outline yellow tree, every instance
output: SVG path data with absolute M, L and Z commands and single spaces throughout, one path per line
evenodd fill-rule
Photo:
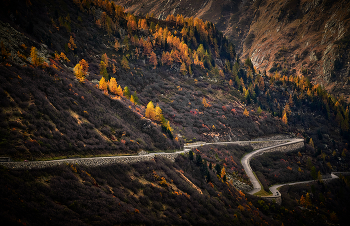
M 103 90 L 107 90 L 107 84 L 104 77 L 102 77 L 99 83 L 99 89 Z
M 210 106 L 209 102 L 208 104 L 205 97 L 203 97 L 202 102 L 203 106 L 206 107 L 210 107 Z
M 109 84 L 109 88 L 110 92 L 114 93 L 112 94 L 117 94 L 118 85 L 115 78 L 113 76 L 110 80 Z
M 282 122 L 285 124 L 289 123 L 288 122 L 287 113 L 284 113 L 283 117 L 282 118 Z
M 146 109 L 145 113 L 145 117 L 153 120 L 155 119 L 155 109 L 152 101 L 150 101 L 147 106 Z
M 313 138 L 310 138 L 309 142 L 309 146 L 310 144 L 313 148 L 314 147 L 314 143 L 312 139 Z
M 249 117 L 249 113 L 246 108 L 243 113 L 244 116 Z
M 162 118 L 162 111 L 158 104 L 157 105 L 155 109 L 155 120 L 159 122 L 161 122 Z
M 221 178 L 222 178 L 226 175 L 226 171 L 224 166 L 221 171 Z
M 170 122 L 167 120 L 165 124 L 162 126 L 165 126 L 167 130 L 169 130 L 171 133 L 173 130 L 170 125 Z
M 289 116 L 291 112 L 289 103 L 288 102 L 285 106 L 284 111 L 284 113 L 288 114 L 286 115 Z
M 85 81 L 84 70 L 83 72 L 83 67 L 78 63 L 73 69 L 73 71 L 76 77 L 80 83 L 83 83 Z
M 155 70 L 158 63 L 156 54 L 152 51 L 150 55 L 150 59 L 149 60 L 150 62 L 154 67 Z
M 116 93 L 117 95 L 122 96 L 123 96 L 123 90 L 120 85 L 117 87 Z
M 109 59 L 106 53 L 104 53 L 101 57 L 101 59 L 105 64 L 106 67 L 108 67 Z
M 133 96 L 131 94 L 130 100 L 134 105 L 135 103 Z
M 30 55 L 32 60 L 32 64 L 35 66 L 39 66 L 41 62 L 41 58 L 38 56 L 37 51 L 35 47 L 33 47 L 32 46 Z

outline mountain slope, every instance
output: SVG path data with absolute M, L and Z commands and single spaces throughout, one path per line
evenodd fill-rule
M 125 14 L 119 6 L 88 2 L 72 1 L 60 1 L 34 2 L 23 8 L 16 8 L 24 3 L 19 0 L 7 4 L 2 13 L 1 30 L 8 31 L 2 34 L 1 84 L 2 124 L 2 155 L 9 156 L 15 159 L 42 159 L 48 157 L 84 156 L 106 154 L 129 154 L 144 150 L 153 151 L 178 149 L 183 142 L 223 140 L 241 140 L 287 130 L 280 120 L 264 113 L 257 113 L 254 105 L 247 107 L 242 104 L 244 98 L 229 82 L 230 75 L 224 72 L 224 64 L 233 65 L 235 54 L 234 48 L 211 23 L 198 20 L 194 22 L 184 19 L 181 23 L 134 16 Z M 130 91 L 118 94 L 110 88 L 98 88 L 102 77 L 108 82 L 114 77 L 124 91 L 127 86 Z M 151 101 L 159 106 L 164 116 L 161 120 L 146 116 L 146 108 Z M 85 80 L 79 81 L 73 69 L 84 60 L 89 65 Z M 237 65 L 241 76 L 246 76 L 247 72 L 243 66 Z
M 210 1 L 161 1 L 156 1 L 149 4 L 142 0 L 116 1 L 126 7 L 127 11 L 145 15 L 150 12 L 154 13 L 155 17 L 165 18 L 170 14 L 182 14 L 188 17 L 192 16 L 213 22 L 228 38 L 234 42 L 239 54 L 242 58 L 250 57 L 255 66 L 262 72 L 272 73 L 304 75 L 309 76 L 313 82 L 324 86 L 329 91 L 335 94 L 349 97 L 348 79 L 350 70 L 348 64 L 350 15 L 348 11 L 350 7 L 349 2 L 345 0 L 320 0 L 316 1 L 302 0 L 284 0 L 234 1 L 215 1 L 215 5 Z

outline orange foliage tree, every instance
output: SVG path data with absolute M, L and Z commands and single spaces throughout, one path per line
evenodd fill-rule
M 154 65 L 154 69 L 155 69 L 158 63 L 156 54 L 152 51 L 150 55 L 150 59 L 149 59 L 151 64 Z
M 77 48 L 76 43 L 75 45 L 74 39 L 71 35 L 70 38 L 70 39 L 68 43 L 68 48 L 72 50 L 75 50 L 73 49 Z
M 88 61 L 86 61 L 83 59 L 79 61 L 80 66 L 81 65 L 84 76 L 85 75 L 87 74 L 89 66 L 87 62 Z
M 37 51 L 35 47 L 33 47 L 32 46 L 30 55 L 32 60 L 32 64 L 35 66 L 39 66 L 41 63 L 42 59 L 38 56 Z

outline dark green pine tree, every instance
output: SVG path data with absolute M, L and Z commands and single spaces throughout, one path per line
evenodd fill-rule
M 189 160 L 192 161 L 193 161 L 194 157 L 192 149 L 190 152 L 189 150 Z

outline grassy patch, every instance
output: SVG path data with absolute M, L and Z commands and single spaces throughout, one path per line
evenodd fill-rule
M 255 177 L 258 181 L 261 187 L 261 190 L 258 192 L 254 193 L 254 195 L 259 196 L 270 196 L 273 194 L 269 191 L 270 192 L 266 192 L 263 188 L 262 184 L 261 183 L 257 177 L 254 171 L 253 173 Z

